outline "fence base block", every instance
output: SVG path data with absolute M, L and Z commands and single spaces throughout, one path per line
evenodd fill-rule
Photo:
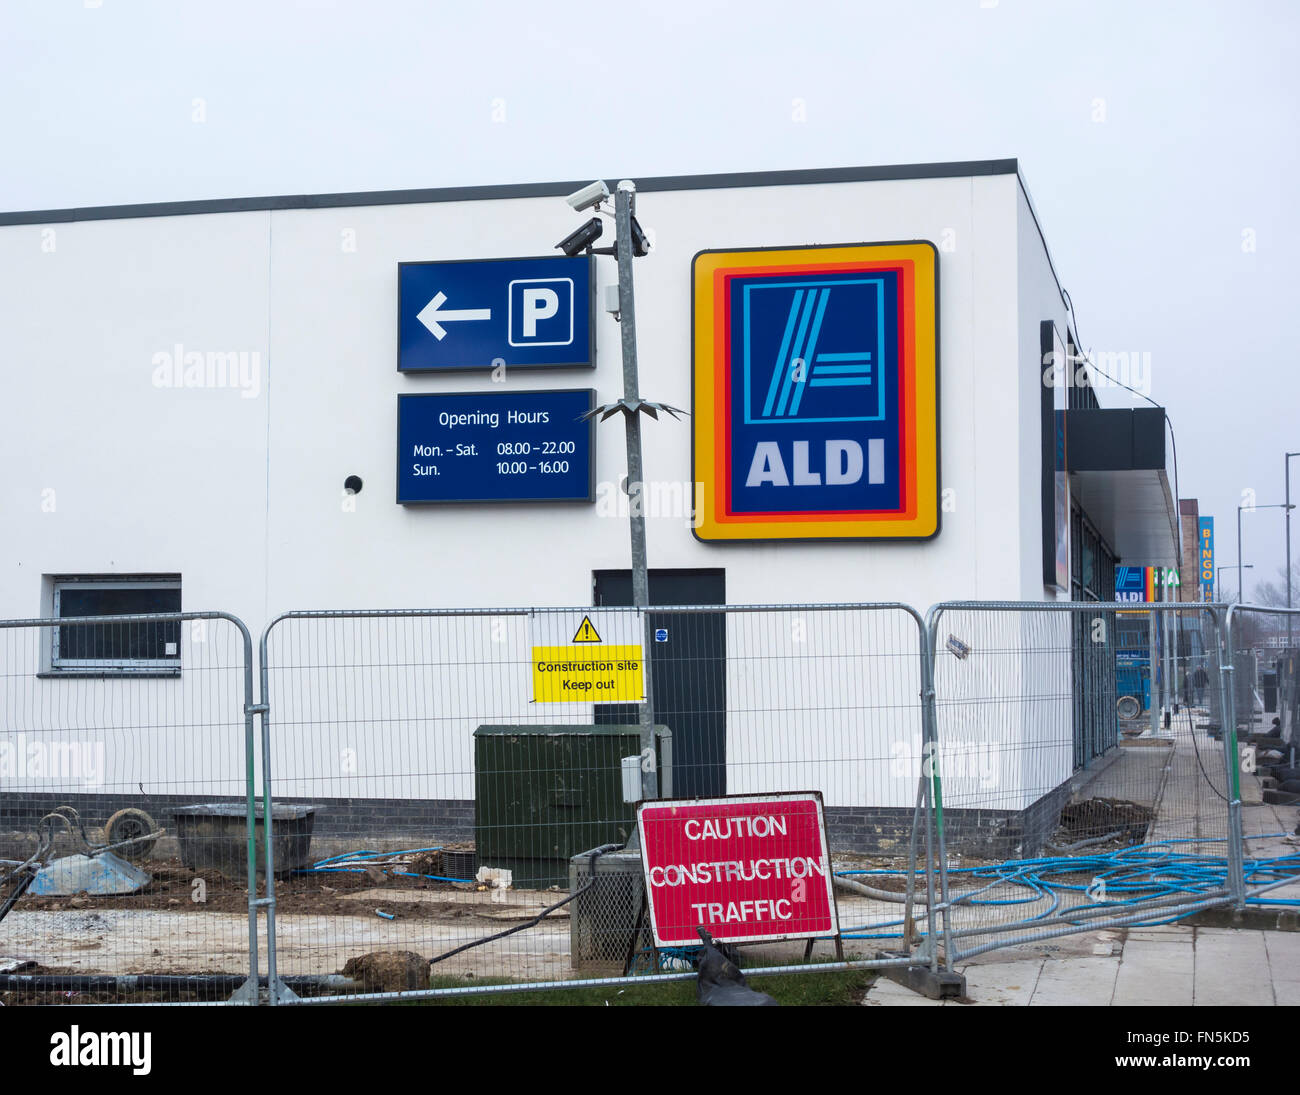
M 268 1001 L 275 1004 L 290 1004 L 299 1001 L 300 997 L 277 976 L 268 986 Z
M 263 976 L 255 983 L 250 977 L 232 994 L 227 1003 L 256 1006 L 265 1003 L 288 1004 L 297 1002 L 300 998 L 281 978 L 277 977 L 270 981 Z M 344 986 L 350 983 L 344 979 L 338 978 Z
M 881 970 L 881 975 L 927 998 L 937 1000 L 962 998 L 966 996 L 966 981 L 964 975 L 949 971 L 935 971 L 927 966 L 909 966 L 907 967 L 888 967 Z M 879 957 L 894 957 L 887 954 Z
M 249 978 L 229 997 L 228 1003 L 254 1006 L 258 1005 L 258 985 L 253 979 Z
M 1202 910 L 1180 921 L 1182 925 L 1255 930 L 1300 931 L 1300 912 L 1294 909 L 1282 909 L 1263 906 L 1249 906 L 1243 909 L 1236 909 L 1230 906 L 1222 906 Z

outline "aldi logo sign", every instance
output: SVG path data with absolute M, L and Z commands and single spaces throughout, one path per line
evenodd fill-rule
M 700 253 L 694 265 L 695 348 L 695 480 L 702 484 L 696 534 L 703 540 L 924 538 L 938 531 L 936 252 L 928 242 Z
M 1149 602 L 1155 600 L 1155 583 L 1154 568 L 1139 566 L 1116 566 L 1115 571 L 1115 600 L 1127 602 Z
M 765 277 L 741 279 L 735 287 L 741 306 L 745 423 L 751 425 L 779 421 L 823 422 L 884 421 L 886 385 L 881 369 L 885 361 L 886 290 L 892 299 L 896 287 L 888 274 L 880 273 L 872 277 L 838 277 L 791 279 Z M 774 339 L 780 329 L 780 346 L 775 354 L 757 354 Z

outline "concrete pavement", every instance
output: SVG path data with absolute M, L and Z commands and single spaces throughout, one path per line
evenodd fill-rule
M 1090 1005 L 1095 1006 L 1263 1006 L 1300 1004 L 1300 903 L 1298 880 L 1268 892 L 1265 903 L 1248 906 L 1241 927 L 1233 927 L 1230 909 L 1207 916 L 1215 926 L 1180 923 L 1156 927 L 1102 929 L 993 951 L 957 965 L 966 978 L 969 1005 L 998 1006 Z M 1147 840 L 1181 840 L 1173 849 L 1183 854 L 1226 855 L 1228 820 L 1225 793 L 1228 787 L 1222 750 L 1198 723 L 1204 712 L 1186 712 L 1186 718 L 1149 740 L 1126 741 L 1113 761 L 1083 780 L 1077 794 L 1083 797 L 1112 797 L 1153 804 L 1156 812 Z M 1240 781 L 1246 862 L 1300 855 L 1296 806 L 1265 805 L 1259 776 L 1243 770 Z M 863 1001 L 868 1006 L 969 1006 L 961 1003 L 931 1001 L 882 977 Z M 957 927 L 972 914 L 958 910 Z M 1264 881 L 1247 875 L 1247 888 Z M 1293 930 L 1263 930 L 1268 923 Z
M 1102 1006 L 1264 1006 L 1300 1004 L 1300 933 L 1171 925 L 1153 928 L 1104 930 L 1011 947 L 979 956 L 957 967 L 967 978 L 968 1003 L 931 1001 L 883 978 L 874 984 L 863 1003 L 867 1006 L 1044 1006 L 1067 1005 Z

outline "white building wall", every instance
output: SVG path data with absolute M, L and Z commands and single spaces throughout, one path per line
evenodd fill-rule
M 1021 519 L 1017 526 L 1022 557 L 1027 561 L 1021 572 L 1021 600 L 1070 600 L 1070 591 L 1044 591 L 1042 579 L 1042 520 L 1040 481 L 1030 470 L 1040 467 L 1042 448 L 1040 405 L 1044 371 L 1039 324 L 1051 319 L 1065 343 L 1071 323 L 1044 240 L 1023 188 L 1016 188 L 1019 369 L 1018 386 L 1023 410 L 1018 419 L 1019 464 L 1026 472 L 1020 477 Z M 1073 769 L 1071 618 L 1064 614 L 1026 614 L 1018 618 L 1019 644 L 1023 652 L 1021 690 L 1026 699 L 1020 707 L 1019 752 L 1023 769 L 1019 784 L 1030 801 L 1069 778 Z
M 396 506 L 396 395 L 491 388 L 489 375 L 403 376 L 396 371 L 397 262 L 545 254 L 576 222 L 560 198 L 534 198 L 75 222 L 53 226 L 55 250 L 43 226 L 0 227 L 0 317 L 10 394 L 3 416 L 5 535 L 0 541 L 0 617 L 40 615 L 42 574 L 180 572 L 185 609 L 231 610 L 257 633 L 285 609 L 590 604 L 592 570 L 628 566 L 628 523 L 602 505 Z M 729 603 L 903 601 L 923 608 L 944 598 L 1042 598 L 1038 532 L 1038 401 L 1025 353 L 1055 282 L 1025 231 L 1020 186 L 1016 175 L 643 193 L 637 215 L 656 235 L 656 250 L 635 267 L 643 396 L 690 408 L 690 261 L 700 249 L 923 239 L 939 245 L 941 532 L 928 542 L 708 546 L 693 539 L 683 514 L 651 515 L 647 537 L 653 567 L 725 567 Z M 488 687 L 471 669 L 399 670 L 369 666 L 298 682 L 299 739 L 284 734 L 282 772 L 296 794 L 327 794 L 342 750 L 370 741 L 369 775 L 347 794 L 464 798 L 473 795 L 469 730 L 480 721 L 571 721 L 587 714 L 529 710 L 525 674 L 503 670 Z M 862 657 L 843 675 L 809 665 L 824 712 L 791 720 L 806 682 L 777 675 L 764 711 L 750 710 L 757 688 L 739 636 L 729 639 L 728 740 L 733 792 L 798 785 L 827 788 L 830 804 L 911 805 L 915 781 L 847 767 L 864 759 L 881 766 L 916 739 L 914 668 L 872 666 L 865 632 L 838 653 Z M 258 355 L 255 383 L 213 389 L 160 386 L 157 359 L 181 348 Z M 622 394 L 617 323 L 598 310 L 597 369 L 508 373 L 505 390 L 592 385 L 603 403 Z M 690 423 L 648 422 L 644 450 L 650 479 L 690 482 Z M 625 472 L 621 423 L 598 426 L 597 479 L 607 497 Z M 165 694 L 174 681 L 126 681 L 138 701 Z M 355 473 L 366 487 L 347 505 L 341 483 Z M 29 686 L 50 697 L 71 682 L 40 680 Z M 615 280 L 612 260 L 599 260 L 599 284 Z M 1025 728 L 1012 719 L 996 731 L 1011 740 Z M 386 731 L 426 721 L 424 734 Z
M 42 572 L 182 572 L 186 608 L 227 606 L 255 628 L 287 608 L 589 602 L 591 569 L 628 565 L 627 523 L 596 506 L 395 506 L 395 400 L 400 392 L 445 392 L 489 387 L 488 375 L 402 376 L 395 371 L 397 262 L 545 253 L 575 220 L 561 200 L 540 198 L 92 221 L 53 225 L 58 249 L 42 252 L 43 226 L 0 227 L 0 310 L 11 377 L 4 443 L 13 472 L 4 485 L 10 534 L 0 545 L 0 613 L 36 615 Z M 652 517 L 648 533 L 653 566 L 724 566 L 733 602 L 898 599 L 922 605 L 951 596 L 1012 596 L 1022 591 L 1023 560 L 1014 548 L 1020 513 L 1013 425 L 1020 409 L 1008 389 L 1015 363 L 1017 179 L 1006 176 L 650 193 L 641 196 L 640 217 L 657 231 L 657 250 L 636 267 L 643 391 L 650 397 L 690 407 L 690 262 L 700 248 L 904 239 L 953 240 L 939 255 L 942 485 L 950 490 L 939 537 L 923 543 L 704 545 L 694 540 L 680 515 Z M 256 392 L 155 387 L 155 354 L 185 349 L 259 354 Z M 617 324 L 600 312 L 597 370 L 522 370 L 505 381 L 508 389 L 591 384 L 603 401 L 622 393 Z M 689 423 L 649 423 L 644 452 L 651 477 L 685 483 L 691 479 Z M 612 421 L 599 430 L 598 478 L 612 485 L 624 474 L 622 430 Z M 366 481 L 353 513 L 342 506 L 342 481 L 352 473 Z M 614 279 L 613 261 L 598 261 L 600 283 Z M 42 510 L 45 489 L 53 489 L 58 509 Z
M 1022 411 L 1016 419 L 1017 463 L 1025 471 L 1018 479 L 1021 519 L 1016 526 L 1021 555 L 1027 561 L 1021 572 L 1020 600 L 1055 599 L 1052 591 L 1043 591 L 1041 555 L 1042 516 L 1040 492 L 1041 484 L 1037 474 L 1042 452 L 1040 401 L 1045 366 L 1041 359 L 1040 323 L 1053 320 L 1064 344 L 1070 328 L 1068 311 L 1061 294 L 1046 247 L 1024 191 L 1017 186 L 1016 201 L 1017 290 L 1018 304 L 1015 329 L 1018 351 L 1017 391 Z M 1069 600 L 1069 591 L 1060 593 L 1059 598 Z
M 626 522 L 598 507 L 395 506 L 393 424 L 397 392 L 475 390 L 486 386 L 486 376 L 408 377 L 396 375 L 395 268 L 398 260 L 504 256 L 543 251 L 573 225 L 572 213 L 557 199 L 530 199 L 470 208 L 463 203 L 277 214 L 273 400 L 270 573 L 272 610 L 301 605 L 340 605 L 588 603 L 591 569 L 626 567 L 629 558 Z M 651 398 L 690 408 L 690 260 L 701 248 L 939 237 L 954 222 L 960 238 L 971 235 L 968 179 L 905 182 L 656 193 L 641 196 L 640 218 L 657 231 L 657 250 L 636 265 L 642 393 Z M 648 534 L 652 566 L 724 566 L 731 602 L 907 599 L 921 602 L 971 586 L 977 513 L 944 513 L 945 532 L 931 544 L 702 545 L 692 537 L 680 513 L 650 517 Z M 970 375 L 969 290 L 977 257 L 970 250 L 941 256 L 941 354 L 945 379 Z M 507 380 L 507 389 L 594 383 L 602 403 L 622 394 L 617 324 L 600 312 L 597 371 L 522 371 Z M 680 483 L 691 481 L 689 423 L 667 420 L 646 425 L 645 458 L 649 477 Z M 942 443 L 960 490 L 976 435 L 965 380 L 943 395 Z M 598 430 L 598 480 L 616 485 L 625 472 L 622 425 L 613 419 Z M 367 480 L 355 515 L 340 512 L 341 479 L 352 472 Z M 1002 284 L 1001 311 L 1012 314 L 1010 272 L 991 269 L 984 276 Z M 289 531 L 332 548 L 305 558 L 291 546 Z M 325 442 L 317 422 L 347 422 L 343 435 Z M 351 254 L 338 251 L 340 232 L 355 229 L 359 249 Z M 613 262 L 597 262 L 600 284 L 615 281 Z M 353 302 L 346 308 L 321 309 L 319 296 Z M 349 382 L 321 384 L 323 370 Z M 1013 233 L 1009 201 L 1002 232 Z M 281 417 L 283 404 L 294 406 L 293 418 Z M 366 574 L 365 581 L 345 581 L 346 574 Z
M 184 573 L 184 607 L 226 609 L 254 624 L 262 615 L 266 517 L 266 439 L 271 402 L 264 383 L 247 399 L 236 389 L 179 389 L 155 386 L 155 355 L 187 351 L 244 351 L 267 359 L 269 214 L 242 213 L 208 217 L 148 218 L 0 228 L 0 344 L 6 389 L 0 413 L 0 457 L 6 470 L 0 490 L 4 526 L 0 545 L 0 618 L 40 616 L 42 573 Z

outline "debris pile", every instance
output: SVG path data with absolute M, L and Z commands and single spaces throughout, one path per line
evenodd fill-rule
M 429 988 L 429 960 L 416 953 L 409 951 L 378 951 L 347 960 L 342 970 L 342 975 L 360 983 L 363 992 L 394 992 Z
M 1055 851 L 1068 851 L 1112 842 L 1122 845 L 1141 844 L 1146 838 L 1147 830 L 1154 817 L 1154 812 L 1149 806 L 1125 800 L 1097 797 L 1066 805 L 1061 811 L 1060 825 L 1050 846 Z

